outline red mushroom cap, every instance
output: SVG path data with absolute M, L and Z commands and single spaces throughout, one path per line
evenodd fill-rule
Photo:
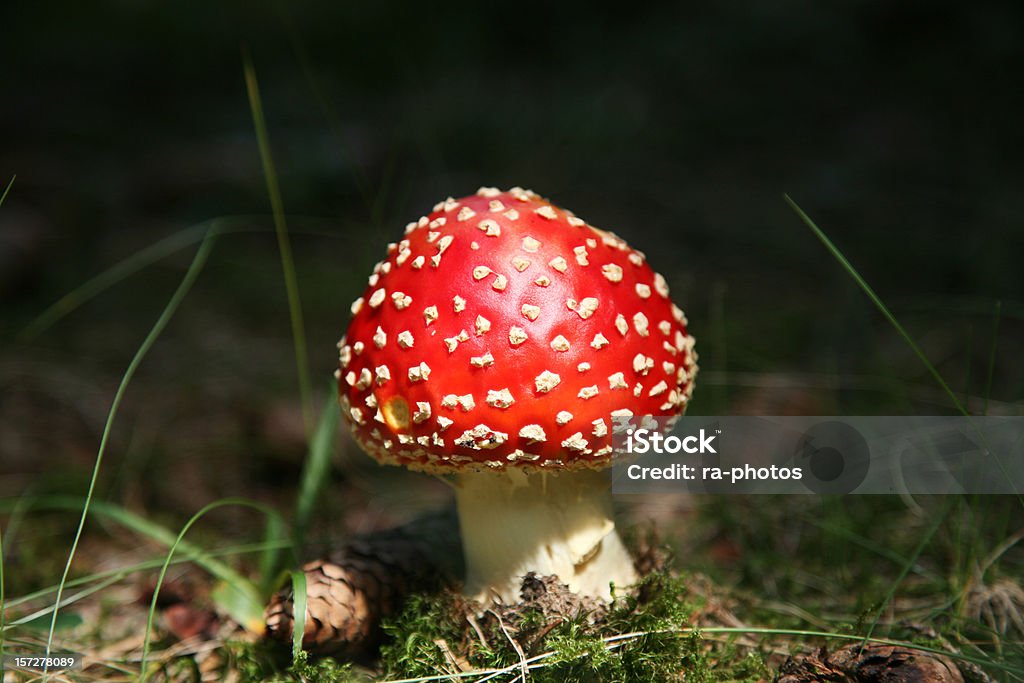
M 439 202 L 430 214 L 407 226 L 405 238 L 388 248 L 388 258 L 376 265 L 364 295 L 352 304 L 353 318 L 340 346 L 339 398 L 356 440 L 379 461 L 434 473 L 509 467 L 550 470 L 606 467 L 611 457 L 613 416 L 678 415 L 686 408 L 697 369 L 693 338 L 687 334 L 685 315 L 670 299 L 667 282 L 647 265 L 644 255 L 610 232 L 600 230 L 528 190 L 481 188 L 476 195 Z

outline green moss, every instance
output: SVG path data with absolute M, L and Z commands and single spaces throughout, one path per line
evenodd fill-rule
M 542 683 L 620 681 L 757 681 L 771 674 L 758 654 L 741 652 L 737 645 L 708 641 L 692 630 L 693 615 L 701 604 L 689 594 L 684 580 L 661 571 L 646 576 L 636 593 L 618 598 L 604 614 L 581 612 L 557 615 L 531 606 L 519 610 L 489 611 L 476 617 L 462 597 L 452 594 L 412 599 L 402 614 L 385 625 L 388 641 L 382 648 L 382 667 L 387 678 L 427 676 L 470 669 L 509 669 L 515 677 L 524 661 L 530 666 L 530 680 Z
M 274 644 L 262 642 L 228 642 L 224 648 L 228 658 L 227 669 L 237 673 L 240 683 L 297 683 L 311 681 L 330 683 L 357 683 L 369 680 L 347 663 L 343 664 L 330 657 L 315 658 L 303 651 L 295 661 L 289 663 L 285 651 Z

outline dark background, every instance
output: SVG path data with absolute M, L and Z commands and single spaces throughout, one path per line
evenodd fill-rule
M 81 2 L 8 3 L 0 23 L 0 182 L 18 174 L 0 216 L 0 496 L 55 490 L 83 494 L 111 398 L 125 367 L 184 273 L 192 246 L 135 273 L 33 337 L 23 332 L 57 298 L 154 242 L 209 218 L 241 215 L 246 232 L 222 237 L 195 288 L 139 370 L 114 429 L 97 495 L 176 520 L 221 495 L 245 495 L 290 505 L 305 448 L 285 290 L 243 75 L 243 48 L 255 64 L 293 241 L 316 396 L 324 398 L 349 307 L 386 244 L 439 199 L 471 193 L 480 185 L 528 186 L 646 251 L 688 314 L 702 362 L 692 413 L 947 414 L 954 407 L 896 333 L 781 198 L 787 192 L 812 215 L 882 296 L 972 411 L 1020 415 L 1024 388 L 1024 182 L 1021 123 L 1024 118 L 1024 5 L 1018 3 L 753 1 L 633 5 L 352 2 Z M 333 475 L 344 495 L 328 497 L 325 535 L 390 523 L 446 497 L 443 485 L 376 467 L 346 443 Z

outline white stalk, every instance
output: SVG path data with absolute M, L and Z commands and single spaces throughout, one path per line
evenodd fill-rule
M 523 576 L 531 570 L 541 576 L 555 574 L 575 592 L 610 600 L 612 582 L 619 593 L 638 579 L 632 561 L 615 530 L 608 479 L 596 471 L 529 474 L 514 471 L 509 473 L 489 472 L 460 474 L 456 486 L 456 496 L 466 563 L 466 594 L 487 605 L 495 598 L 505 603 L 517 603 Z

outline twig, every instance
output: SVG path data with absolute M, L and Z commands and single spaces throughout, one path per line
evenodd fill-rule
M 526 662 L 526 657 L 525 653 L 520 645 L 512 636 L 505 625 L 500 615 L 494 609 L 488 609 L 487 612 L 494 615 L 498 622 L 500 628 L 517 653 L 520 659 L 521 673 L 521 680 L 526 683 L 528 676 L 528 668 Z

